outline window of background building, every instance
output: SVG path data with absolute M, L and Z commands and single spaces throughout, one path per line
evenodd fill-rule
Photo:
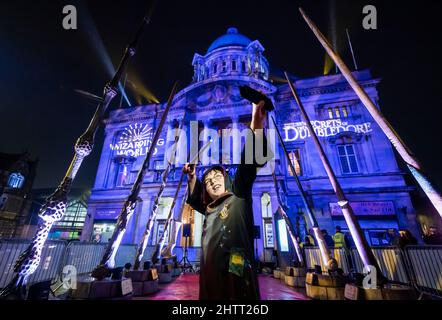
M 243 60 L 241 64 L 242 72 L 246 72 L 246 62 L 244 61 Z
M 333 119 L 333 113 L 332 108 L 328 108 L 328 117 L 331 119 Z
M 347 174 L 358 173 L 359 171 L 357 163 L 356 155 L 354 149 L 354 145 L 339 145 L 338 147 L 337 145 L 339 159 L 340 161 L 342 172 L 343 174 Z
M 155 160 L 154 163 L 154 169 L 157 170 L 163 170 L 164 168 L 164 161 L 162 160 Z
M 287 234 L 286 223 L 284 219 L 279 219 L 277 222 L 278 230 L 280 251 L 283 252 L 287 252 L 289 251 L 288 238 Z
M 302 176 L 301 158 L 300 155 L 300 149 L 295 149 L 290 152 L 289 151 L 289 156 L 292 163 L 295 169 L 296 175 L 298 176 Z M 289 173 L 289 176 L 293 176 L 293 172 L 291 170 L 290 164 L 286 164 L 288 165 L 287 169 Z
M 237 67 L 236 60 L 232 60 L 232 70 L 235 71 L 236 71 Z
M 216 74 L 217 72 L 217 64 L 216 62 L 213 66 L 213 74 Z
M 68 206 L 62 220 L 55 223 L 55 227 L 60 231 L 65 230 L 67 232 L 61 232 L 61 235 L 65 234 L 69 236 L 62 236 L 64 238 L 74 239 L 79 237 L 79 231 L 83 230 L 85 220 L 87 215 L 87 208 L 85 204 L 80 201 L 72 201 Z
M 165 226 L 166 220 L 157 220 L 157 232 L 156 239 L 155 243 L 158 244 L 160 240 L 162 235 L 163 235 Z
M 125 163 L 120 163 L 118 166 L 118 171 L 116 181 L 116 187 L 121 187 L 129 183 L 129 172 L 128 165 Z
M 262 225 L 263 226 L 264 242 L 264 247 L 267 248 L 273 248 L 274 246 L 274 235 L 272 221 L 272 208 L 270 199 L 270 195 L 268 193 L 264 193 L 261 198 Z
M 340 107 L 328 108 L 327 109 L 328 118 L 331 119 L 347 118 L 349 115 L 349 108 L 346 106 L 338 106 Z
M 222 61 L 222 72 L 226 72 L 227 68 L 227 64 L 226 61 Z
M 94 243 L 107 243 L 112 236 L 115 229 L 115 222 L 113 221 L 101 221 L 97 223 L 94 223 L 94 230 L 92 235 L 91 240 Z
M 25 180 L 24 176 L 19 173 L 11 173 L 8 180 L 8 187 L 13 188 L 20 189 L 23 185 Z

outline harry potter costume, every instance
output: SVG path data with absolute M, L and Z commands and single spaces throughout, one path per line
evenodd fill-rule
M 244 149 L 241 162 L 232 181 L 222 166 L 215 166 L 207 170 L 204 176 L 209 172 L 216 169 L 223 172 L 226 189 L 225 193 L 216 200 L 210 203 L 211 199 L 206 192 L 202 183 L 197 178 L 193 192 L 189 196 L 186 202 L 196 210 L 205 215 L 202 237 L 202 249 L 200 265 L 200 300 L 215 299 L 221 300 L 232 299 L 250 299 L 259 300 L 260 296 L 254 256 L 254 223 L 252 205 L 252 187 L 256 177 L 259 166 L 253 158 L 253 164 L 245 164 Z M 266 150 L 266 139 L 263 138 L 264 151 Z M 252 134 L 253 139 L 256 134 Z

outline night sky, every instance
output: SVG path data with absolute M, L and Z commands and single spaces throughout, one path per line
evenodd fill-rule
M 96 28 L 114 65 L 118 64 L 125 48 L 143 17 L 148 1 L 134 0 L 57 1 L 53 0 L 37 1 L 7 0 L 0 3 L 0 151 L 14 153 L 27 150 L 40 161 L 34 187 L 55 187 L 61 180 L 73 155 L 73 143 L 86 128 L 95 110 L 96 103 L 76 93 L 75 88 L 101 96 L 104 84 L 111 79 L 103 61 L 104 53 L 97 50 L 91 35 L 91 29 Z M 370 68 L 374 77 L 383 78 L 379 86 L 380 102 L 383 113 L 417 157 L 437 185 L 442 187 L 442 155 L 440 151 L 442 103 L 441 77 L 442 41 L 440 22 L 442 7 L 437 1 L 423 1 L 407 4 L 401 1 L 352 1 L 335 0 L 336 33 L 338 48 L 348 65 L 353 66 L 346 40 L 345 27 L 350 30 L 359 68 Z M 189 1 L 159 0 L 151 22 L 147 28 L 129 71 L 129 80 L 134 75 L 162 101 L 166 100 L 174 80 L 179 80 L 182 89 L 190 83 L 193 71 L 191 64 L 194 53 L 205 54 L 210 44 L 232 26 L 252 40 L 259 40 L 266 49 L 265 55 L 272 66 L 301 77 L 321 76 L 324 68 L 324 51 L 296 9 L 301 6 L 329 37 L 333 31 L 330 27 L 330 10 L 334 1 Z M 75 182 L 74 187 L 92 187 L 102 146 L 103 128 L 98 132 L 94 152 L 85 160 Z M 65 31 L 62 27 L 62 7 L 68 4 L 77 5 L 79 20 L 78 30 Z M 376 5 L 378 12 L 378 30 L 367 31 L 362 28 L 362 7 L 367 4 Z M 121 100 L 118 95 L 109 109 L 115 109 Z M 131 102 L 135 103 L 134 95 L 128 90 Z

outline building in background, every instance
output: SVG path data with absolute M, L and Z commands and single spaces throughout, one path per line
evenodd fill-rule
M 32 159 L 28 151 L 21 154 L 14 154 L 0 153 L 0 239 L 4 239 L 16 237 L 26 237 L 28 232 L 23 226 L 28 224 L 30 210 L 32 201 L 30 196 L 32 187 L 36 174 L 36 170 L 38 163 L 38 159 Z
M 274 102 L 277 123 L 308 197 L 312 201 L 317 219 L 322 228 L 333 234 L 336 226 L 347 227 L 328 178 L 287 84 L 281 81 L 281 74 L 273 72 L 264 54 L 264 48 L 258 40 L 253 41 L 231 27 L 226 34 L 213 41 L 205 55 L 195 54 L 193 60 L 194 74 L 192 82 L 176 95 L 168 117 L 168 125 L 164 127 L 140 194 L 140 198 L 122 243 L 139 243 L 160 185 L 160 177 L 165 165 L 165 154 L 172 143 L 177 119 L 186 117 L 196 125 L 185 125 L 186 137 L 181 139 L 180 152 L 189 148 L 192 136 L 207 128 L 204 140 L 212 139 L 230 147 L 215 155 L 204 155 L 226 165 L 232 176 L 245 139 L 231 139 L 226 142 L 219 135 L 223 130 L 246 129 L 251 119 L 252 105 L 240 96 L 239 86 L 246 84 L 267 94 Z M 408 186 L 404 179 L 405 172 L 399 168 L 391 145 L 341 74 L 301 79 L 292 75 L 300 95 L 333 168 L 349 199 L 371 245 L 388 245 L 387 229 L 408 229 L 419 239 L 420 232 L 410 194 L 414 187 Z M 81 240 L 106 242 L 112 233 L 119 213 L 139 170 L 166 104 L 150 104 L 113 111 L 105 122 L 105 138 L 95 182 L 88 206 L 89 220 L 85 224 Z M 261 260 L 270 260 L 274 248 L 284 251 L 289 250 L 284 220 L 274 218 L 278 204 L 271 173 L 262 170 L 253 187 L 253 205 L 257 239 L 257 253 Z M 290 208 L 288 214 L 299 234 L 303 237 L 309 228 L 304 215 L 305 211 L 294 180 L 280 146 L 276 139 L 276 175 L 286 202 Z M 180 167 L 171 173 L 162 198 L 159 212 L 150 241 L 154 245 L 163 231 L 165 221 L 181 171 Z M 203 216 L 186 205 L 183 214 L 184 223 L 191 223 L 191 246 L 200 246 Z M 378 106 L 379 96 L 376 88 L 381 79 L 373 78 L 369 70 L 359 70 L 353 74 Z M 177 218 L 184 193 L 183 186 L 174 214 Z M 206 168 L 199 165 L 196 172 L 200 177 Z M 184 245 L 184 239 L 180 238 L 177 245 Z
M 85 222 L 88 219 L 87 214 L 87 205 L 90 194 L 90 190 L 78 189 L 72 188 L 68 194 L 68 200 L 66 212 L 61 220 L 54 223 L 48 237 L 49 239 L 66 240 L 79 240 L 83 230 Z M 38 213 L 41 207 L 49 196 L 54 192 L 55 188 L 46 188 L 42 189 L 36 189 L 32 190 L 33 203 L 31 211 L 32 213 L 31 225 L 36 226 L 38 222 Z

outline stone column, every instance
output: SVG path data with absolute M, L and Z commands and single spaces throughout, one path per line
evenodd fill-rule
M 106 128 L 105 132 L 105 136 L 103 146 L 103 150 L 101 155 L 99 164 L 94 185 L 94 189 L 99 189 L 106 188 L 109 177 L 113 175 L 111 171 L 113 167 L 112 163 L 113 161 L 112 156 L 114 152 L 110 146 L 113 142 L 114 137 L 115 135 L 116 129 L 112 129 Z

